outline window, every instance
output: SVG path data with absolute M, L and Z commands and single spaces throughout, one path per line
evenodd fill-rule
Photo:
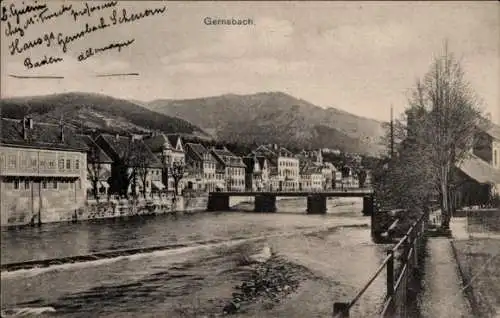
M 81 169 L 79 167 L 79 159 L 76 159 L 75 164 L 75 169 L 77 170 Z
M 64 168 L 64 159 L 59 159 L 58 164 L 58 168 L 59 170 L 63 170 Z
M 40 168 L 44 169 L 46 166 L 46 161 L 45 160 L 41 160 L 40 163 Z
M 58 188 L 58 184 L 57 181 L 53 181 L 52 184 L 53 189 L 57 189 Z
M 49 167 L 50 169 L 54 169 L 55 167 L 55 161 L 54 160 L 50 160 L 49 163 Z
M 31 189 L 30 188 L 30 184 L 28 180 L 25 180 L 24 182 L 24 186 L 25 190 Z
M 71 169 L 71 163 L 70 159 L 67 159 L 66 162 L 66 169 L 69 170 Z
M 47 182 L 48 181 L 44 180 L 42 182 L 42 187 L 43 189 L 47 189 Z
M 20 183 L 18 179 L 15 179 L 14 182 L 14 189 L 17 190 L 20 188 Z
M 495 167 L 498 165 L 498 153 L 496 148 L 494 151 L 494 155 L 493 164 Z
M 9 168 L 16 168 L 17 163 L 17 159 L 15 155 L 10 155 L 9 158 L 8 162 Z

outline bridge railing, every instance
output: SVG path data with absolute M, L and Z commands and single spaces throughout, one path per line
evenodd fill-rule
M 406 317 L 413 316 L 409 305 L 412 299 L 416 295 L 409 295 L 415 289 L 407 288 L 419 282 L 421 271 L 420 269 L 423 262 L 425 243 L 425 234 L 428 224 L 428 213 L 423 213 L 423 215 L 412 225 L 404 236 L 395 246 L 387 251 L 387 255 L 376 271 L 374 272 L 369 280 L 349 302 L 335 302 L 333 308 L 333 317 L 349 317 L 352 307 L 357 304 L 366 291 L 379 276 L 384 272 L 386 273 L 386 288 L 384 301 L 382 307 L 379 311 L 380 317 Z

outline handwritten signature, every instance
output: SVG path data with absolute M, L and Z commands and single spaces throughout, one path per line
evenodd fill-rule
M 78 61 L 83 61 L 95 55 L 106 51 L 112 49 L 117 49 L 120 53 L 122 48 L 131 45 L 135 40 L 136 39 L 132 39 L 124 42 L 120 42 L 112 43 L 104 47 L 98 48 L 89 48 L 83 52 L 78 55 Z
M 43 58 L 39 61 L 32 62 L 31 58 L 29 57 L 24 60 L 24 66 L 28 69 L 36 68 L 39 67 L 51 64 L 57 63 L 63 61 L 63 58 L 50 56 L 48 58 L 45 54 L 44 58 Z
M 5 34 L 7 38 L 12 38 L 8 47 L 11 56 L 27 53 L 36 48 L 51 47 L 58 47 L 63 53 L 67 53 L 71 48 L 73 42 L 81 40 L 90 34 L 123 24 L 133 23 L 144 18 L 165 14 L 167 10 L 166 6 L 145 9 L 141 11 L 136 11 L 118 8 L 118 1 L 111 1 L 100 3 L 96 5 L 86 2 L 81 5 L 66 2 L 51 8 L 48 4 L 40 3 L 36 0 L 30 4 L 22 3 L 22 7 L 15 3 L 1 6 L 0 21 L 5 22 Z M 70 16 L 71 20 L 79 24 L 81 19 L 88 19 L 81 29 L 73 33 L 61 31 L 57 26 L 52 30 L 45 30 L 31 38 L 25 38 L 27 30 L 38 24 L 43 24 L 49 21 L 53 21 L 64 16 Z M 125 41 L 111 41 L 101 47 L 90 47 L 77 54 L 78 61 L 82 62 L 93 56 L 112 50 L 122 51 L 122 49 L 133 44 L 136 39 L 130 39 Z M 63 61 L 61 57 L 43 55 L 42 59 L 32 59 L 31 55 L 24 59 L 24 66 L 28 69 L 49 65 Z

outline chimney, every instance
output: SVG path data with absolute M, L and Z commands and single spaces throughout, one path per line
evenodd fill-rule
M 64 142 L 65 141 L 64 136 L 64 123 L 61 123 L 60 126 L 60 138 L 61 142 Z
M 24 117 L 22 121 L 22 123 L 23 139 L 26 140 L 28 139 L 28 131 L 32 129 L 33 129 L 33 122 L 32 118 L 28 117 Z

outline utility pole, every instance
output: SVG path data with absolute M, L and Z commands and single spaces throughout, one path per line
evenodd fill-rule
M 393 107 L 391 103 L 390 112 L 390 159 L 393 159 L 394 153 L 394 130 L 393 111 Z

